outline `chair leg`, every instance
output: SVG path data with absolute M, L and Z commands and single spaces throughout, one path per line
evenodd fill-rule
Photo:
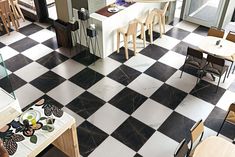
M 9 30 L 7 26 L 7 22 L 4 16 L 0 16 L 2 20 L 4 27 L 8 35 L 10 35 L 10 34 Z
M 150 34 L 150 42 L 152 45 L 153 41 L 153 26 L 151 25 L 149 26 Z
M 125 57 L 128 61 L 129 56 L 128 53 L 128 49 L 127 36 L 124 36 L 124 41 L 125 53 Z
M 159 26 L 160 32 L 160 36 L 162 39 L 162 19 L 160 15 L 158 16 L 159 22 Z
M 15 5 L 20 15 L 24 22 L 25 22 L 25 19 L 23 14 L 18 4 Z
M 229 71 L 227 77 L 228 78 L 231 72 L 233 64 L 233 61 L 230 66 Z
M 217 136 L 220 134 L 220 130 L 221 131 L 224 124 L 229 113 L 230 112 L 228 112 L 223 121 L 223 122 L 218 131 Z
M 14 27 L 15 27 L 16 31 L 18 31 L 18 26 L 17 25 L 14 17 L 13 14 L 10 14 L 10 17 Z
M 184 63 L 181 73 L 180 78 L 182 78 L 182 75 L 184 71 L 185 65 Z
M 136 55 L 136 35 L 134 34 L 132 35 L 133 39 L 133 45 L 134 51 L 134 55 Z
M 162 15 L 162 22 L 163 26 L 162 24 L 163 29 L 163 33 L 165 33 L 165 17 L 166 16 Z
M 143 39 L 144 49 L 146 46 L 146 35 L 144 31 L 142 32 L 144 32 L 143 34 L 143 38 L 142 41 Z
M 234 66 L 232 74 L 234 74 L 235 68 L 235 66 Z
M 120 49 L 120 32 L 117 32 L 117 53 L 119 53 Z
M 216 90 L 217 93 L 219 85 L 220 83 L 221 77 L 220 75 L 219 79 Z
M 228 69 L 227 69 L 224 77 L 223 84 L 225 82 L 226 76 L 228 72 Z

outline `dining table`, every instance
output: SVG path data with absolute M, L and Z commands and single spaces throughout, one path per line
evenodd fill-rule
M 217 136 L 210 136 L 204 140 L 196 147 L 194 152 L 193 157 L 235 157 L 235 144 L 221 137 Z

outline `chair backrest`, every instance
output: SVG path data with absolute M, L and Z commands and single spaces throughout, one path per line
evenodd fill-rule
M 163 15 L 165 15 L 170 2 L 169 1 L 167 2 L 166 3 L 163 9 Z
M 0 9 L 3 15 L 7 16 L 9 12 L 11 12 L 8 0 L 0 0 Z
M 190 47 L 188 47 L 187 52 L 187 56 L 190 56 L 195 57 L 199 59 L 202 59 L 203 57 L 203 53 L 201 51 L 194 49 Z
M 219 28 L 211 27 L 208 32 L 208 36 L 212 36 L 220 38 L 223 38 L 224 34 L 224 30 L 220 29 L 222 30 L 217 29 Z
M 134 20 L 130 22 L 128 27 L 127 34 L 128 35 L 136 35 L 137 31 L 138 21 Z
M 235 103 L 232 103 L 229 108 L 229 111 L 235 112 Z
M 204 125 L 202 120 L 201 120 L 196 123 L 195 124 L 190 130 L 191 134 L 191 146 L 201 135 L 201 139 L 202 138 L 204 131 Z
M 226 38 L 226 40 L 228 40 L 234 42 L 235 42 L 235 32 L 230 31 Z
M 183 139 L 178 146 L 176 150 L 175 149 L 174 157 L 187 157 L 189 149 L 188 150 L 188 146 L 185 139 Z
M 218 65 L 223 67 L 225 64 L 225 59 L 210 55 L 208 55 L 207 58 L 207 62 L 210 63 Z

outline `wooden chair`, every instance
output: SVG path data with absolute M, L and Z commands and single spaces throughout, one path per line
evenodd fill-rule
M 180 143 L 175 151 L 174 156 L 175 157 L 188 157 L 188 153 L 189 149 L 185 139 L 183 139 Z
M 133 41 L 134 53 L 136 56 L 136 39 L 137 29 L 138 21 L 136 20 L 132 20 L 134 21 L 130 22 L 127 29 L 125 27 L 121 28 L 120 27 L 117 31 L 117 53 L 119 53 L 120 43 L 120 36 L 122 33 L 124 40 L 125 54 L 125 58 L 127 59 L 129 58 L 128 51 L 128 37 L 131 36 L 132 36 Z
M 148 34 L 150 35 L 150 42 L 152 45 L 153 39 L 153 21 L 155 14 L 154 12 L 149 10 L 146 18 L 144 19 L 143 17 L 138 19 L 137 19 L 139 24 L 141 25 L 141 39 L 143 40 L 144 46 L 145 48 L 146 46 L 146 38 L 145 31 L 148 30 Z
M 235 52 L 234 55 L 233 55 L 230 57 L 226 57 L 226 61 L 227 60 L 231 62 L 231 64 L 227 77 L 228 78 L 230 73 L 232 69 L 233 63 L 234 65 L 235 57 Z M 235 43 L 235 32 L 230 31 L 227 36 L 226 39 L 227 40 L 228 40 Z M 233 74 L 235 70 L 235 65 L 232 72 Z
M 221 29 L 221 30 L 215 27 L 211 27 L 209 30 L 207 35 L 210 36 L 218 37 L 219 38 L 223 38 L 224 34 L 225 33 L 223 29 Z
M 231 124 L 235 125 L 235 103 L 232 103 L 229 108 L 227 113 L 221 126 L 217 134 L 217 137 L 220 133 L 220 131 L 221 131 L 223 126 L 225 122 L 227 122 Z
M 155 14 L 157 17 L 159 21 L 159 27 L 161 36 L 162 38 L 162 34 L 165 33 L 165 28 L 166 14 L 168 7 L 170 2 L 166 2 L 164 7 L 161 11 L 161 9 L 156 9 L 152 10 L 156 13 Z
M 216 92 L 217 92 L 221 78 L 224 73 L 225 73 L 224 79 L 223 82 L 224 83 L 228 70 L 228 66 L 226 65 L 225 64 L 225 59 L 210 55 L 208 55 L 207 58 L 207 63 L 203 69 L 204 72 L 209 73 L 211 74 L 219 77 L 219 80 L 217 85 Z
M 181 78 L 185 68 L 185 66 L 189 66 L 198 70 L 198 74 L 197 81 L 197 83 L 200 77 L 200 73 L 205 65 L 206 61 L 203 58 L 203 53 L 201 51 L 188 47 L 187 52 L 186 58 L 184 63 L 180 77 Z
M 12 1 L 11 5 L 12 9 L 16 15 L 17 20 L 18 19 L 22 18 L 23 21 L 25 21 L 24 15 L 23 14 L 19 5 L 18 0 L 12 0 Z
M 10 34 L 8 27 L 10 28 L 11 26 L 10 22 L 12 22 L 16 30 L 18 31 L 18 26 L 16 24 L 14 16 L 12 11 L 11 10 L 10 5 L 8 1 L 9 0 L 0 0 L 0 16 L 2 20 L 4 26 L 8 35 Z
M 190 145 L 189 154 L 188 152 L 189 156 L 192 156 L 193 152 L 193 145 L 195 144 L 196 140 L 200 139 L 199 140 L 197 144 L 197 145 L 201 142 L 204 132 L 204 125 L 202 120 L 201 120 L 196 123 L 194 125 L 190 130 L 191 134 Z

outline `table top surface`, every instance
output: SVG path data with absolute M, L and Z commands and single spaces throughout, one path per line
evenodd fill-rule
M 207 138 L 199 144 L 196 148 L 194 152 L 193 157 L 234 157 L 235 155 L 235 145 L 231 142 L 224 139 L 220 137 L 216 136 L 212 136 Z
M 18 132 L 17 135 L 20 135 L 24 137 L 24 140 L 14 142 L 17 144 L 17 148 L 16 152 L 10 157 L 32 157 L 37 155 L 56 139 L 61 135 L 69 128 L 75 123 L 75 119 L 71 116 L 65 112 L 64 112 L 62 116 L 63 117 L 57 117 L 53 115 L 52 117 L 55 119 L 54 126 L 54 130 L 51 132 L 46 131 L 48 130 L 38 129 L 40 130 L 35 130 L 34 135 L 38 136 L 37 137 L 37 141 L 36 144 L 35 144 L 30 141 L 30 137 L 28 137 L 24 136 L 22 132 Z M 41 117 L 47 117 L 44 113 L 45 111 L 43 107 L 41 106 L 35 106 L 35 105 L 31 107 L 31 108 L 40 112 L 41 113 Z M 16 135 L 15 130 L 16 130 L 12 125 L 9 129 L 10 132 L 14 133 L 14 135 Z M 40 120 L 39 122 L 43 124 L 44 125 L 46 125 L 46 120 Z
M 216 55 L 223 57 L 230 57 L 235 54 L 235 43 L 232 42 L 225 39 L 220 38 L 211 36 L 207 36 L 203 38 L 205 39 L 201 41 L 198 46 L 200 49 L 208 53 Z M 220 44 L 218 45 L 216 45 L 216 42 L 219 41 L 220 39 Z

